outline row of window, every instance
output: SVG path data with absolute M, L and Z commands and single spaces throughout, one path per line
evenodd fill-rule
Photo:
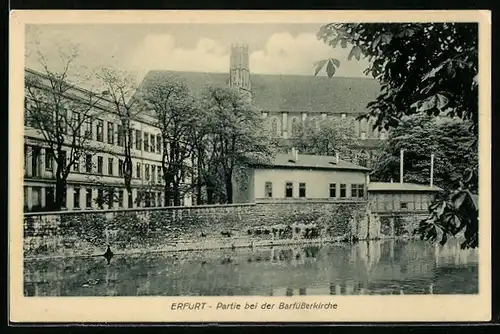
M 135 172 L 132 176 L 142 180 L 144 172 L 144 180 L 161 183 L 162 181 L 162 169 L 160 165 L 136 162 L 135 167 Z M 93 158 L 93 154 L 86 154 L 84 158 L 84 168 L 83 172 L 91 174 L 96 173 L 100 175 L 104 175 L 104 157 L 100 156 L 97 156 L 97 171 L 94 170 Z M 106 175 L 124 177 L 124 160 L 111 157 L 109 157 L 107 161 L 107 171 Z M 31 153 L 31 176 L 36 177 L 41 176 L 40 165 L 41 151 L 40 147 L 33 146 Z M 44 159 L 46 171 L 53 171 L 55 167 L 55 156 L 52 149 L 46 148 Z M 80 164 L 80 158 L 76 158 L 71 169 L 75 172 L 82 172 Z M 64 150 L 61 157 L 62 161 L 66 161 L 66 153 Z M 25 146 L 25 157 L 27 157 L 27 146 Z M 116 159 L 119 162 L 116 164 Z
M 143 179 L 147 181 L 158 182 L 158 183 L 162 181 L 162 170 L 161 165 L 152 164 L 136 162 L 135 167 L 135 172 L 131 176 L 139 179 Z M 107 165 L 107 175 L 111 176 L 115 176 L 124 177 L 124 159 L 118 159 L 117 174 L 115 174 L 115 158 L 109 157 Z M 93 165 L 92 160 L 93 156 L 91 154 L 87 154 L 85 160 L 85 173 L 93 173 Z M 104 175 L 104 157 L 100 156 L 97 156 L 97 174 Z M 75 162 L 73 166 L 73 170 L 77 172 L 79 171 L 79 163 Z
M 103 188 L 97 188 L 97 196 L 94 196 L 93 188 L 88 188 L 82 189 L 75 187 L 72 194 L 73 204 L 73 208 L 80 209 L 86 208 L 89 209 L 96 207 L 102 209 L 115 207 L 114 203 L 119 207 L 124 207 L 124 199 L 125 189 Z M 52 187 L 32 187 L 31 192 L 31 198 L 28 200 L 28 192 L 25 187 L 24 198 L 24 203 L 25 207 L 30 206 L 33 210 L 41 209 L 50 210 L 55 207 L 55 189 Z M 137 196 L 134 201 L 131 195 L 127 197 L 126 207 L 131 208 L 139 206 L 152 207 L 163 206 L 162 199 L 162 192 L 156 191 L 137 192 Z M 45 199 L 45 203 L 42 203 L 42 191 L 44 191 Z M 66 207 L 66 197 L 63 197 L 63 207 Z M 82 197 L 82 191 L 84 191 L 83 202 L 81 201 Z
M 128 129 L 128 136 L 126 136 L 127 132 L 122 125 L 107 121 L 107 127 L 106 140 L 104 137 L 104 121 L 99 119 L 96 120 L 96 135 L 94 138 L 92 119 L 86 120 L 86 125 L 85 129 L 87 138 L 91 138 L 99 142 L 105 142 L 108 144 L 124 147 L 127 140 L 133 144 L 130 146 L 138 150 L 143 150 L 146 152 L 161 154 L 162 150 L 162 144 L 161 135 L 156 135 L 135 129 Z
M 332 182 L 329 186 L 329 196 L 332 198 L 338 197 L 343 198 L 347 198 L 347 184 L 340 184 L 339 191 L 339 196 L 337 196 L 337 184 Z M 364 198 L 365 194 L 365 184 L 351 184 L 351 198 Z M 285 198 L 294 198 L 294 191 L 293 182 L 285 182 Z M 273 198 L 273 182 L 265 182 L 265 196 L 268 198 Z M 299 183 L 298 196 L 299 198 L 303 198 L 307 197 L 306 192 L 306 183 L 301 182 Z
M 137 150 L 143 150 L 146 152 L 161 154 L 162 150 L 162 142 L 161 135 L 156 135 L 138 130 L 133 129 L 129 129 L 127 137 L 123 125 L 108 121 L 106 123 L 107 131 L 105 136 L 104 128 L 105 120 L 88 118 L 82 123 L 81 114 L 73 110 L 70 122 L 71 122 L 71 127 L 68 123 L 68 112 L 65 108 L 60 108 L 59 113 L 59 120 L 54 115 L 54 123 L 60 128 L 63 133 L 71 134 L 72 130 L 79 129 L 78 135 L 92 140 L 122 147 L 124 147 L 128 139 L 133 145 L 131 146 Z M 36 126 L 27 113 L 28 107 L 26 99 L 25 101 L 25 126 Z M 94 135 L 94 122 L 96 123 Z
M 280 135 L 278 129 L 278 119 L 274 118 L 272 121 L 271 125 L 271 129 L 272 133 L 275 137 Z M 293 135 L 297 135 L 299 127 L 298 128 L 299 121 L 296 117 L 292 121 L 291 128 L 291 132 Z M 360 139 L 365 140 L 367 137 L 367 132 L 365 131 L 360 131 Z M 314 118 L 309 121 L 312 122 L 314 128 L 318 128 L 318 123 L 317 119 Z M 379 132 L 379 138 L 382 139 L 386 139 L 386 135 L 384 131 Z M 344 119 L 346 114 L 342 114 L 342 118 Z

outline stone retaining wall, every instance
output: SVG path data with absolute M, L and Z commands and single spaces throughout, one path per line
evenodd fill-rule
M 30 213 L 24 215 L 24 258 L 34 258 L 64 256 L 89 256 L 103 254 L 109 244 L 114 253 L 126 253 L 238 247 L 253 247 L 261 245 L 332 241 L 347 241 L 382 238 L 384 229 L 380 219 L 368 213 L 366 203 L 291 202 L 269 203 L 156 208 L 38 213 Z

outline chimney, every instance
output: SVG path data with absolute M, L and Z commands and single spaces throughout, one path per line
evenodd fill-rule
M 434 165 L 434 155 L 432 152 L 431 156 L 430 169 L 430 187 L 433 187 L 433 181 Z
M 403 184 L 403 180 L 404 166 L 404 151 L 402 148 L 400 151 L 400 183 Z
M 340 163 L 339 162 L 339 154 L 337 151 L 336 156 L 336 164 Z

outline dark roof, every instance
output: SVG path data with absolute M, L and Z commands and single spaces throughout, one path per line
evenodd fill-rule
M 368 187 L 368 191 L 391 191 L 414 192 L 431 192 L 442 191 L 442 189 L 438 187 L 434 186 L 432 187 L 428 185 L 424 185 L 411 183 L 404 183 L 402 184 L 398 182 L 390 183 L 392 182 L 370 182 Z
M 254 103 L 258 108 L 264 111 L 275 111 L 333 113 L 342 113 L 361 114 L 367 112 L 366 105 L 377 97 L 379 92 L 379 85 L 375 80 L 368 78 L 356 78 L 336 77 L 332 78 L 300 75 L 281 75 L 251 74 L 252 96 Z M 229 74 L 223 73 L 190 72 L 172 71 L 157 71 L 149 71 L 144 78 L 141 86 L 146 85 L 153 80 L 159 78 L 177 76 L 184 79 L 189 87 L 195 94 L 200 92 L 206 85 L 223 86 L 228 86 Z
M 369 171 L 370 169 L 339 159 L 338 163 L 336 163 L 336 157 L 328 156 L 299 154 L 296 161 L 291 154 L 277 154 L 271 162 L 266 164 L 259 164 L 260 166 L 269 167 L 282 167 L 287 168 L 310 169 L 327 169 Z

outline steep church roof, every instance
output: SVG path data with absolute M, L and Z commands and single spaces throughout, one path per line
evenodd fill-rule
M 251 74 L 250 78 L 252 87 L 252 98 L 255 106 L 263 111 L 278 112 L 284 111 L 293 112 L 306 112 L 359 114 L 367 112 L 366 104 L 375 99 L 379 92 L 379 85 L 375 80 L 368 78 L 358 78 L 336 77 L 332 78 L 300 75 L 283 75 Z M 169 77 L 181 77 L 195 94 L 199 94 L 204 87 L 209 85 L 220 86 L 227 86 L 229 81 L 229 74 L 222 73 L 165 71 L 156 70 L 148 72 L 141 83 L 143 87 L 154 80 Z

